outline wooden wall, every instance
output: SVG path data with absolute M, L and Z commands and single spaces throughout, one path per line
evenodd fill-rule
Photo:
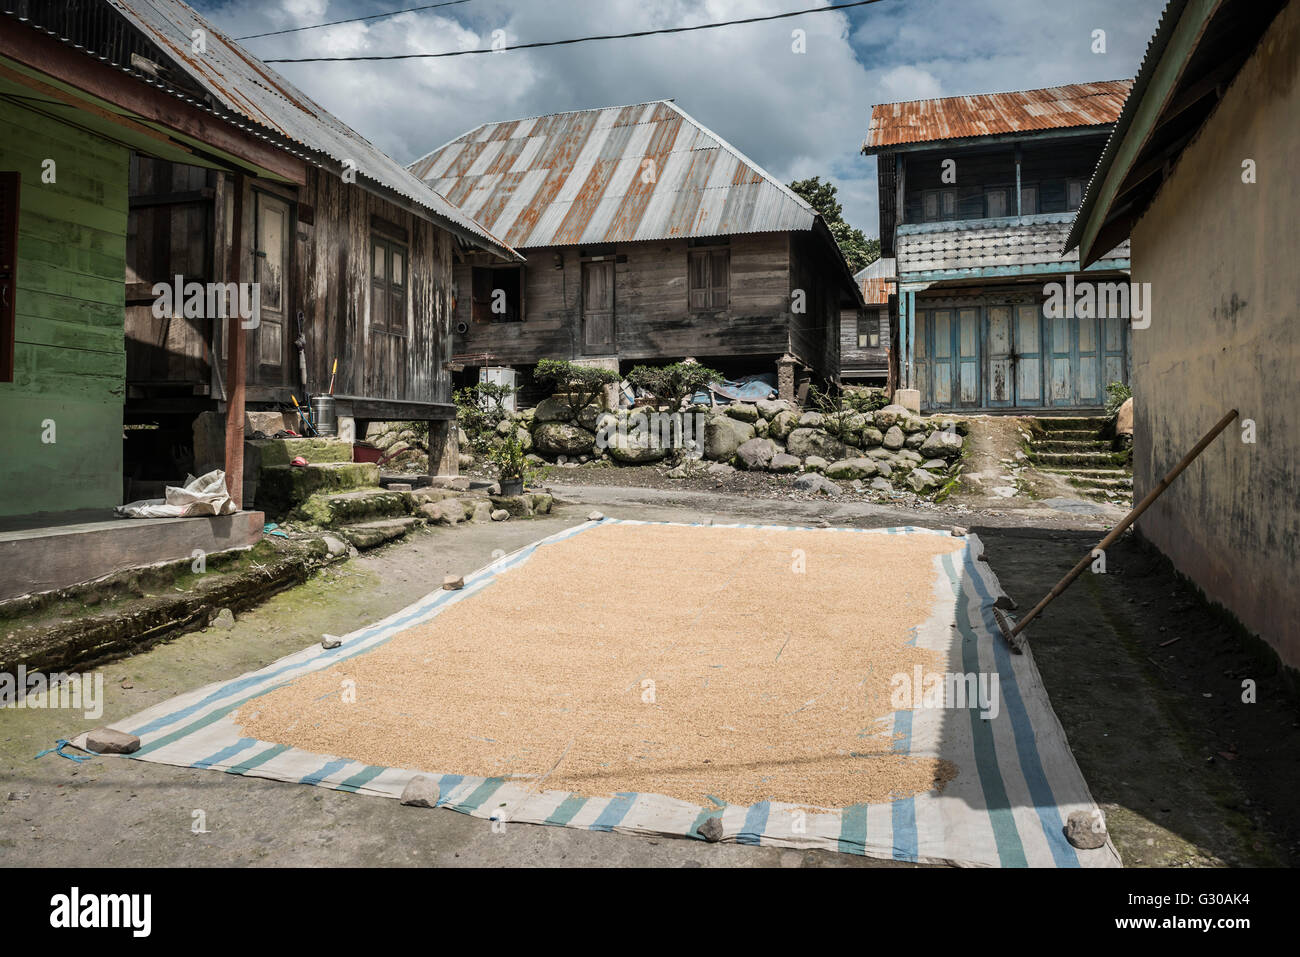
M 6 101 L 0 101 L 0 134 L 4 155 L 0 167 L 20 172 L 14 381 L 0 383 L 0 442 L 5 462 L 0 474 L 0 516 L 109 507 L 122 502 L 122 415 L 125 369 L 122 317 L 129 150 L 113 142 Z M 53 182 L 42 181 L 45 161 L 55 160 Z
M 692 312 L 688 302 L 688 262 L 690 246 L 685 239 L 622 244 L 590 252 L 611 253 L 620 258 L 615 271 L 615 324 L 618 360 L 626 362 L 745 356 L 762 357 L 764 363 L 791 348 L 792 237 L 781 232 L 730 237 L 730 290 L 728 307 L 718 311 Z M 472 260 L 454 268 L 458 295 L 455 319 L 469 330 L 456 336 L 454 353 L 465 356 L 491 355 L 488 364 L 528 366 L 543 358 L 583 358 L 580 250 L 574 247 L 526 249 L 524 322 L 474 323 L 472 312 Z M 805 251 L 799 262 L 820 311 L 817 319 L 799 323 L 799 346 L 812 361 L 830 368 L 830 356 L 838 356 L 837 330 L 838 314 L 830 322 L 827 313 L 839 302 L 828 270 Z M 554 268 L 559 255 L 564 269 Z M 766 365 L 753 371 L 772 371 Z

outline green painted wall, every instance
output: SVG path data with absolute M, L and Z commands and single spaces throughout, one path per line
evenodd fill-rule
M 0 515 L 110 507 L 122 501 L 122 415 L 125 389 L 124 286 L 128 199 L 128 148 L 5 100 L 0 100 L 0 169 L 20 171 L 21 183 L 16 303 L 17 321 L 14 382 L 0 384 Z M 42 182 L 42 163 L 48 158 L 56 161 L 56 182 Z M 52 421 L 54 443 L 42 441 Z

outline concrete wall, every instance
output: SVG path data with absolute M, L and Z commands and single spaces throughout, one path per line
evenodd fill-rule
M 122 502 L 122 416 L 125 385 L 125 351 L 123 334 L 128 149 L 5 100 L 0 103 L 0 168 L 21 172 L 16 305 L 17 316 L 14 382 L 0 384 L 0 516 L 109 507 Z M 54 159 L 55 182 L 42 182 L 43 162 Z
M 1288 665 L 1300 668 L 1300 286 L 1296 279 L 1300 255 L 1300 195 L 1295 184 L 1295 158 L 1300 152 L 1300 6 L 1292 3 L 1277 19 L 1132 233 L 1133 281 L 1151 283 L 1153 315 L 1150 329 L 1132 331 L 1132 386 L 1135 398 L 1135 493 L 1140 499 L 1225 412 L 1234 407 L 1256 424 L 1257 444 L 1244 444 L 1240 424 L 1232 425 L 1141 519 L 1138 529 L 1206 592 L 1267 641 Z M 1258 183 L 1242 183 L 1242 162 L 1256 161 Z

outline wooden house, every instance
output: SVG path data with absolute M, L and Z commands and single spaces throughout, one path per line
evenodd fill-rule
M 841 378 L 845 385 L 886 386 L 889 373 L 889 354 L 892 340 L 891 320 L 892 308 L 896 301 L 895 261 L 891 258 L 878 258 L 853 277 L 859 283 L 864 302 L 863 310 L 846 312 L 841 319 Z
M 214 465 L 225 467 L 232 496 L 240 502 L 245 409 L 289 408 L 289 393 L 304 395 L 293 341 L 302 334 L 308 360 L 306 390 L 323 392 L 331 360 L 339 357 L 338 411 L 356 418 L 433 420 L 434 468 L 456 457 L 449 375 L 452 266 L 471 247 L 508 261 L 520 257 L 177 0 L 73 0 L 58 4 L 15 0 L 0 15 L 0 434 L 6 452 L 0 470 L 0 597 L 76 582 L 139 560 L 157 561 L 247 543 L 262 533 L 256 514 L 169 525 L 112 521 L 130 476 L 179 482 L 195 464 L 190 425 L 206 410 L 225 418 Z M 221 286 L 219 309 L 174 307 L 157 316 L 158 283 L 171 284 Z M 230 291 L 256 283 L 261 295 L 255 324 L 235 315 Z
M 897 385 L 919 391 L 922 410 L 1097 409 L 1104 404 L 1107 384 L 1128 379 L 1128 307 L 1086 316 L 1061 308 L 1052 284 L 1103 283 L 1108 294 L 1123 286 L 1127 303 L 1128 244 L 1121 236 L 1086 270 L 1062 248 L 1085 187 L 1128 94 L 1128 80 L 1007 93 L 875 105 L 863 153 L 877 156 L 882 256 L 896 259 L 898 344 L 893 357 Z
M 541 358 L 581 360 L 619 369 L 692 357 L 732 375 L 783 371 L 784 391 L 792 391 L 796 374 L 830 381 L 838 378 L 840 311 L 861 308 L 861 294 L 825 223 L 808 204 L 739 151 L 667 100 L 485 124 L 428 154 L 409 167 L 417 176 L 527 257 L 526 265 L 504 264 L 487 253 L 470 253 L 456 268 L 456 356 L 472 378 L 479 367 L 510 367 L 526 373 Z

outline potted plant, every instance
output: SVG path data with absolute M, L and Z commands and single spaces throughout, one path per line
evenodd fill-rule
M 522 494 L 526 482 L 530 475 L 530 467 L 524 453 L 523 446 L 513 429 L 501 442 L 490 450 L 489 457 L 496 467 L 502 496 L 509 496 Z

